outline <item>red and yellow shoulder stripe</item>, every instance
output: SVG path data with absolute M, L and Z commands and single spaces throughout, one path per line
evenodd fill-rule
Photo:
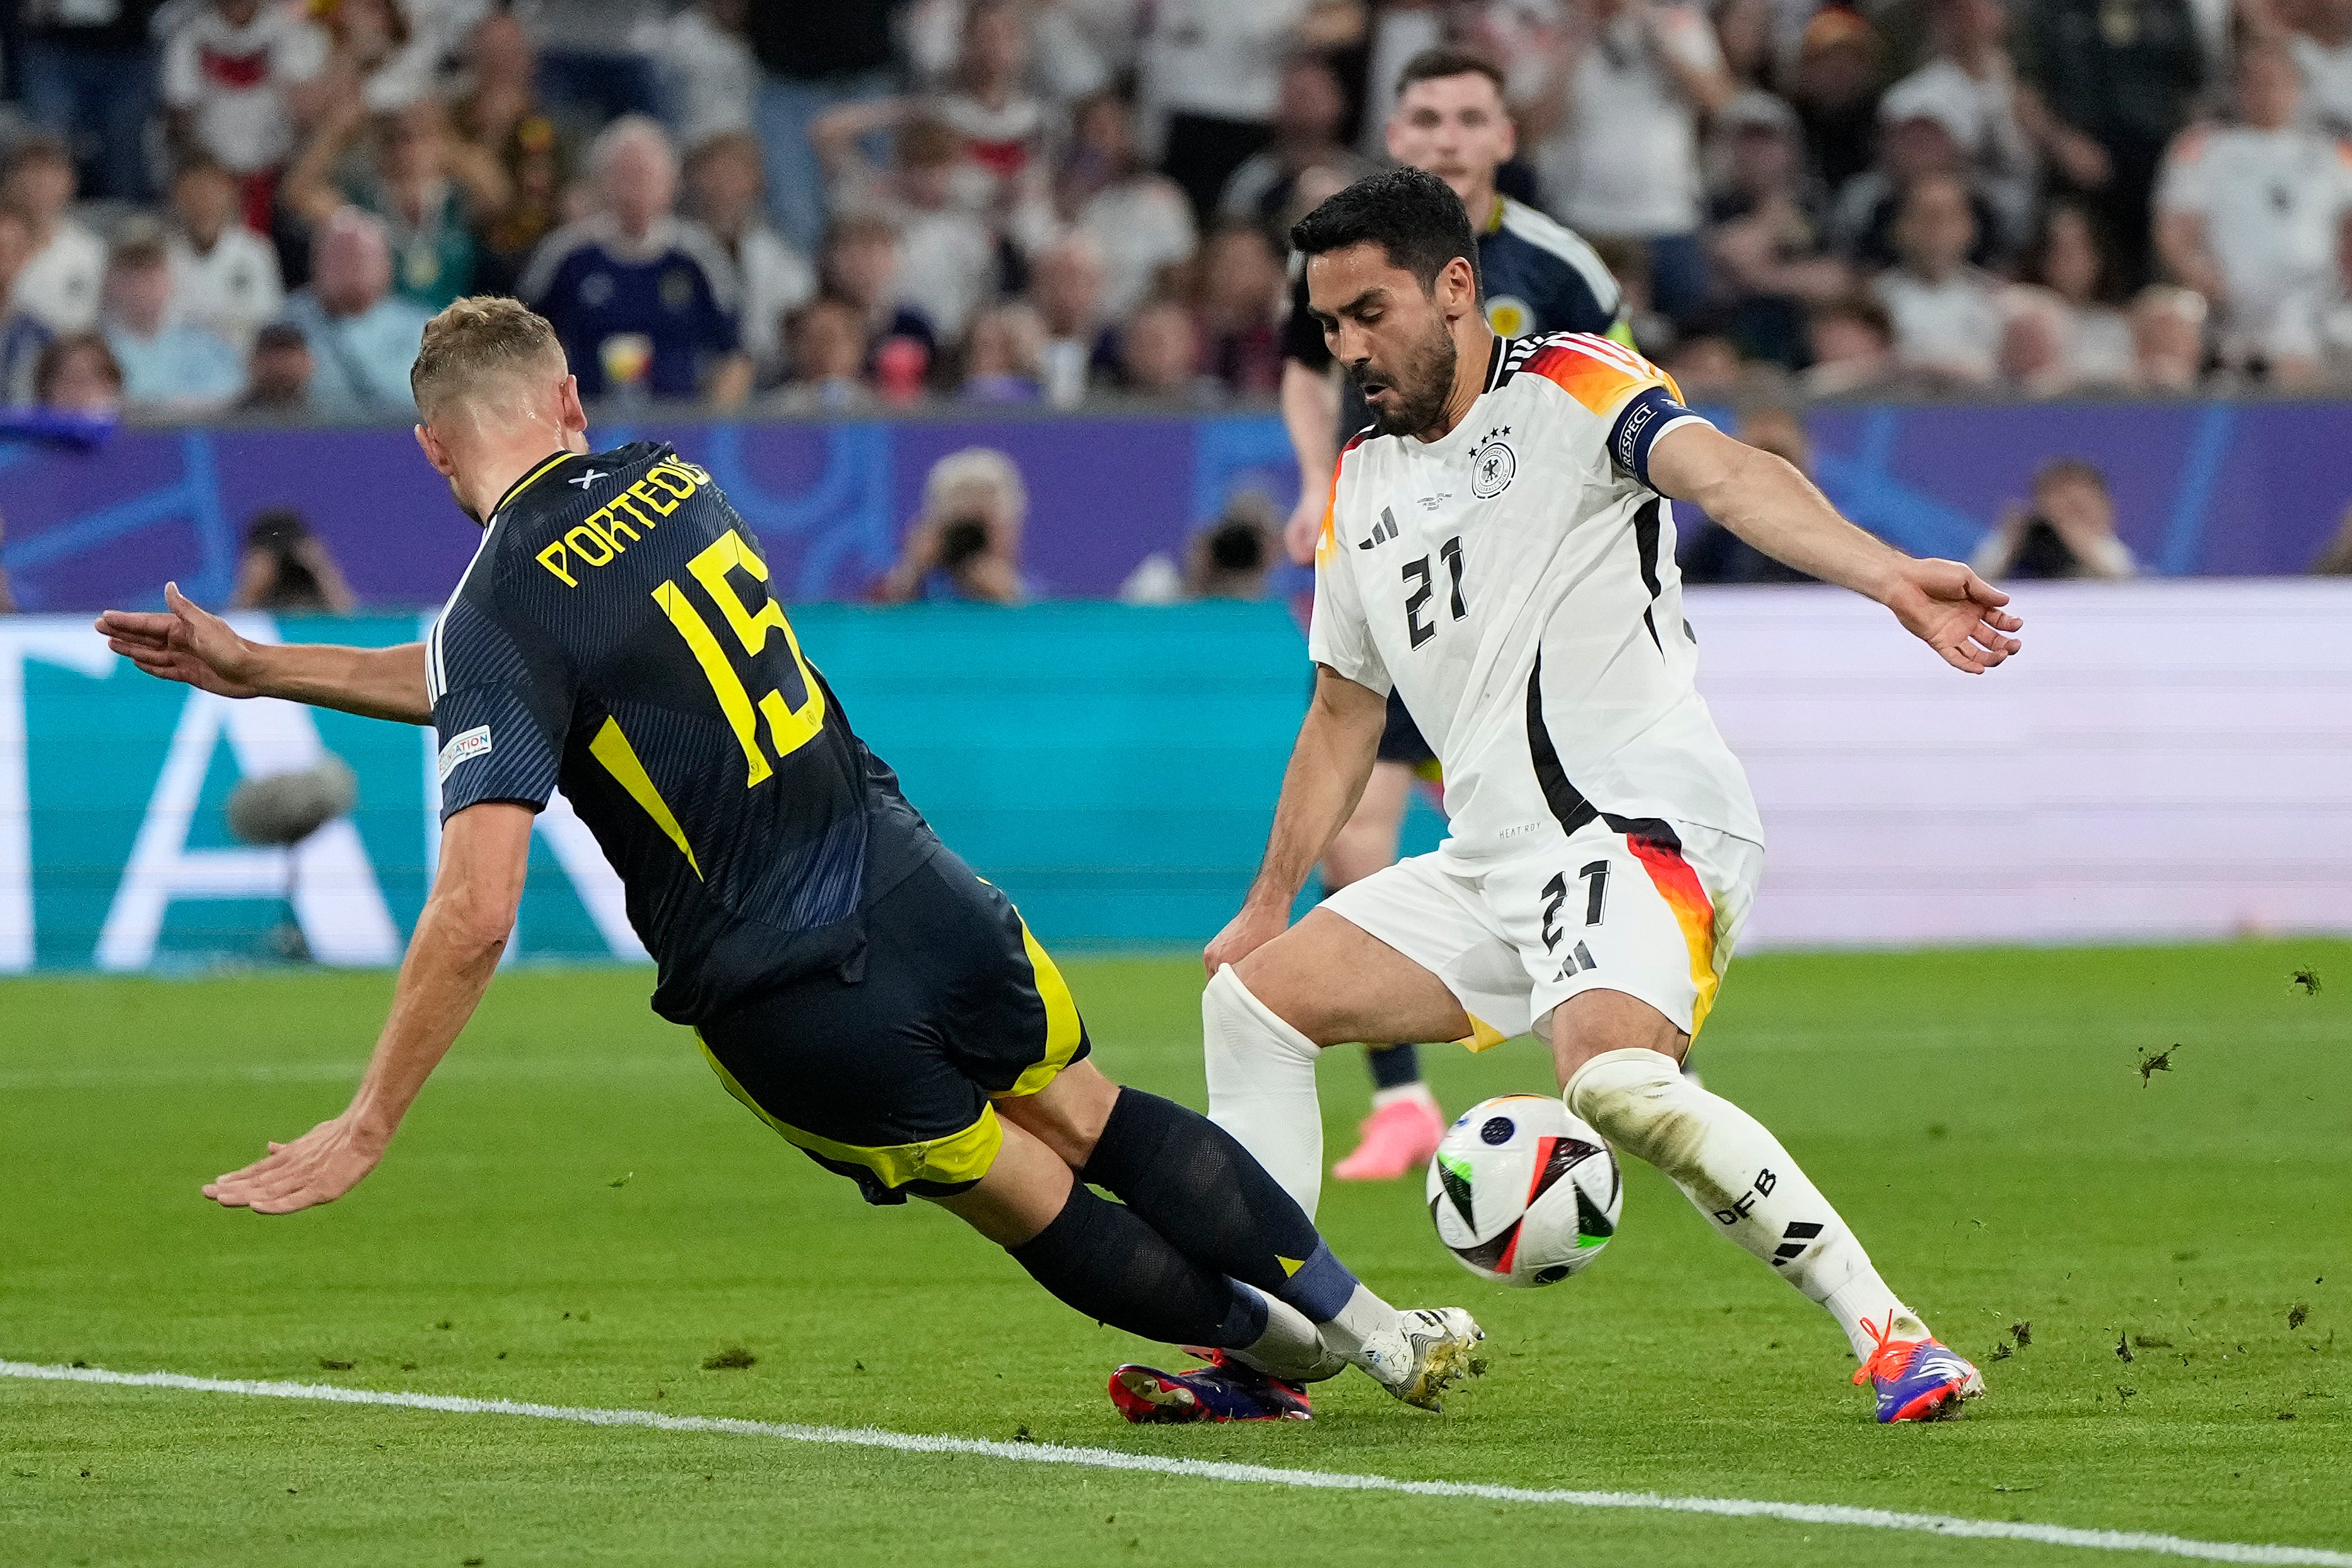
M 1531 353 L 1517 374 L 1538 375 L 1560 386 L 1593 415 L 1605 416 L 1639 392 L 1651 387 L 1664 387 L 1679 402 L 1682 396 L 1672 377 L 1630 348 L 1604 337 L 1589 334 L 1565 334 L 1552 339 Z
M 1369 429 L 1359 432 L 1346 442 L 1335 464 L 1325 514 L 1318 544 L 1318 563 L 1326 552 L 1334 547 L 1336 536 L 1335 530 L 1336 502 L 1340 473 L 1346 456 L 1367 438 Z

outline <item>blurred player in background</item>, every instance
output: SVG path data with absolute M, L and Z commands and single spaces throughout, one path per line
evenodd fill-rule
M 766 586 L 769 570 L 711 476 L 655 441 L 590 455 L 579 392 L 551 323 L 511 300 L 460 300 L 432 321 L 413 374 L 420 446 L 485 537 L 425 643 L 384 650 L 257 646 L 169 589 L 170 613 L 101 616 L 111 646 L 150 672 L 231 697 L 271 695 L 438 729 L 444 831 L 439 866 L 371 1065 L 347 1110 L 203 1189 L 220 1204 L 282 1215 L 338 1199 L 374 1169 L 405 1112 L 479 1003 L 513 928 L 537 815 L 559 785 L 622 879 L 631 923 L 659 966 L 655 1011 L 695 1030 L 725 1088 L 782 1136 L 880 1205 L 922 1196 L 966 1221 L 1087 1318 L 1237 1358 L 1187 1375 L 1121 1367 L 1109 1391 L 1129 1420 L 1295 1419 L 1308 1413 L 1300 1380 L 1360 1366 L 1401 1399 L 1433 1409 L 1480 1334 L 1465 1312 L 1398 1312 L 1365 1289 L 1323 1244 L 1301 1209 L 1232 1138 L 1194 1111 L 1104 1078 L 1066 983 L 1008 900 L 943 846 L 855 732 Z
M 1486 321 L 1502 339 L 1561 331 L 1607 334 L 1630 344 L 1616 280 L 1585 241 L 1541 213 L 1498 192 L 1496 171 L 1516 153 L 1516 134 L 1499 68 L 1480 54 L 1440 47 L 1420 53 L 1403 66 L 1386 135 L 1388 151 L 1400 163 L 1439 176 L 1459 197 L 1475 232 Z M 1297 458 L 1302 495 L 1288 529 L 1289 553 L 1302 565 L 1313 561 L 1341 444 L 1371 422 L 1361 394 L 1340 372 L 1308 305 L 1303 268 L 1297 276 L 1286 338 L 1281 406 Z M 1416 777 L 1437 783 L 1436 759 L 1400 697 L 1391 700 L 1376 767 L 1355 812 L 1325 853 L 1320 871 L 1327 897 L 1395 862 L 1402 824 Z M 1375 1088 L 1372 1112 L 1361 1128 L 1359 1147 L 1332 1169 L 1340 1180 L 1390 1180 L 1418 1170 L 1432 1157 L 1444 1129 L 1444 1116 L 1421 1076 L 1416 1045 L 1375 1040 L 1367 1052 Z
M 1670 1177 L 1717 1230 L 1828 1310 L 1847 1334 L 1885 1422 L 1949 1415 L 1983 1384 L 1881 1279 L 1856 1236 L 1763 1125 L 1681 1074 L 1680 1064 L 1713 1003 L 1762 870 L 1762 828 L 1747 780 L 1696 689 L 1696 640 L 1684 616 L 1669 497 L 1686 500 L 1783 563 L 1876 599 L 1956 668 L 1980 674 L 2019 650 L 2005 597 L 1958 563 L 1907 558 L 1848 522 L 1785 460 L 1729 438 L 1684 406 L 1672 379 L 1631 351 L 1599 336 L 1560 334 L 1505 343 L 1482 316 L 1473 232 L 1443 183 L 1402 169 L 1351 185 L 1297 226 L 1314 314 L 1376 419 L 1343 453 L 1319 546 L 1310 646 L 1319 681 L 1286 776 L 1265 863 L 1242 910 L 1210 947 L 1203 1011 L 1212 1113 L 1313 1212 L 1322 1173 L 1314 1060 L 1324 1046 L 1369 1039 L 1457 1039 L 1475 1050 L 1531 1029 L 1549 1043 L 1569 1110 Z M 1391 689 L 1423 720 L 1444 765 L 1452 816 L 1444 845 L 1352 884 L 1290 927 L 1291 903 L 1371 776 Z

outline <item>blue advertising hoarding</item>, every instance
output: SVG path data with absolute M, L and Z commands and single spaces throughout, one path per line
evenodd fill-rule
M 961 447 L 990 446 L 1012 457 L 1031 495 L 1024 571 L 1044 598 L 1110 596 L 1150 555 L 1180 559 L 1188 539 L 1241 490 L 1263 492 L 1286 511 L 1297 495 L 1296 469 L 1278 418 L 1240 415 L 1189 417 L 1103 416 L 888 422 L 692 424 L 598 427 L 599 444 L 658 436 L 711 471 L 757 533 L 791 600 L 859 599 L 892 561 L 933 462 Z M 1809 416 L 1822 488 L 1856 520 L 1913 552 L 1966 556 L 2049 458 L 2077 456 L 2099 465 L 2116 489 L 2120 533 L 2151 574 L 2280 575 L 2304 572 L 2352 499 L 2352 405 L 2335 403 L 2175 403 L 1822 406 Z M 265 508 L 293 507 L 327 542 L 364 605 L 410 609 L 439 604 L 470 555 L 476 537 L 403 427 L 124 431 L 92 451 L 21 443 L 0 445 L 0 555 L 27 611 L 65 611 L 155 602 L 169 577 L 214 605 L 229 594 L 242 527 Z
M 867 742 L 900 772 L 908 795 L 955 849 L 1015 897 L 1042 939 L 1064 945 L 1197 943 L 1231 918 L 1253 873 L 1309 684 L 1304 641 L 1288 611 L 1274 605 L 1207 604 L 1151 610 L 1079 604 L 1009 611 L 942 605 L 879 610 L 819 604 L 794 614 L 801 637 Z M 287 858 L 230 839 L 223 806 L 239 779 L 303 766 L 331 750 L 358 773 L 358 807 L 303 847 L 293 905 L 313 953 L 336 964 L 394 963 L 425 898 L 438 834 L 432 731 L 272 701 L 233 702 L 152 679 L 110 652 L 83 619 L 0 617 L 0 973 L 37 968 L 180 969 L 268 960 L 269 933 L 287 910 Z M 541 820 L 513 950 L 522 960 L 639 958 L 609 867 L 561 799 Z M 248 636 L 387 646 L 421 634 L 413 616 L 318 621 L 238 617 Z

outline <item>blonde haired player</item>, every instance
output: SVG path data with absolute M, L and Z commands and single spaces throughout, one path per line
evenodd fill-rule
M 1208 949 L 1204 1018 L 1211 1111 L 1312 1214 L 1320 1193 L 1320 1122 L 1312 1072 L 1319 1048 L 1360 1039 L 1454 1039 L 1477 1048 L 1532 1029 L 1549 1043 L 1569 1109 L 1673 1179 L 1714 1226 L 1834 1315 L 1875 1387 L 1881 1421 L 1933 1418 L 1982 1390 L 1977 1369 L 1944 1347 L 1882 1280 L 1853 1232 L 1765 1127 L 1678 1069 L 1713 1001 L 1762 869 L 1762 830 L 1745 777 L 1694 688 L 1696 651 L 1682 614 L 1669 497 L 1691 500 L 1759 549 L 1814 576 L 1869 595 L 1958 669 L 1980 674 L 2019 650 L 2005 598 L 1958 563 L 1908 559 L 1848 523 L 1787 463 L 1727 438 L 1681 405 L 1674 383 L 1633 351 L 1597 336 L 1560 334 L 1505 343 L 1480 313 L 1475 240 L 1458 199 L 1433 175 L 1402 168 L 1349 186 L 1296 226 L 1314 313 L 1376 420 L 1342 451 L 1319 549 L 1311 647 L 1319 682 L 1286 774 L 1265 863 L 1242 910 Z M 1289 928 L 1291 900 L 1354 805 L 1371 768 L 1390 689 L 1399 689 L 1444 763 L 1451 832 L 1441 848 L 1351 884 Z
M 621 877 L 630 921 L 658 965 L 655 1011 L 693 1029 L 722 1085 L 788 1142 L 883 1205 L 922 1197 L 961 1218 L 1086 1317 L 1225 1357 L 1204 1373 L 1120 1367 L 1108 1392 L 1130 1421 L 1290 1420 L 1310 1413 L 1299 1378 L 1360 1366 L 1401 1400 L 1433 1409 L 1482 1335 L 1460 1310 L 1399 1311 L 1370 1292 L 1329 1252 L 1297 1205 L 1233 1140 L 1195 1112 L 1104 1077 L 1068 986 L 1008 900 L 941 845 L 855 731 L 769 589 L 769 566 L 711 475 L 656 441 L 591 453 L 579 392 L 551 323 L 511 300 L 471 299 L 433 319 L 412 374 L 421 447 L 483 540 L 425 643 L 383 650 L 257 645 L 167 588 L 168 614 L 107 613 L 98 627 L 143 670 L 233 698 L 271 695 L 438 729 L 444 832 L 439 866 L 366 1075 L 345 1110 L 203 1188 L 218 1204 L 284 1215 L 340 1199 L 367 1176 L 492 980 L 518 910 L 536 816 L 559 786 Z

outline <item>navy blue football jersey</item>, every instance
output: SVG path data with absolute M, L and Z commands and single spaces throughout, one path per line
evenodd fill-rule
M 626 243 L 609 217 L 598 216 L 558 230 L 539 246 L 517 291 L 553 324 L 583 396 L 594 399 L 609 391 L 604 348 L 615 337 L 641 335 L 651 356 L 645 372 L 645 392 L 658 398 L 688 399 L 696 395 L 704 361 L 737 351 L 740 284 L 732 264 L 709 232 L 691 221 L 665 220 L 641 246 Z
M 772 595 L 755 539 L 707 473 L 662 443 L 636 443 L 587 458 L 556 454 L 516 483 L 492 512 L 479 550 L 427 640 L 427 679 L 439 740 L 444 819 L 484 801 L 513 801 L 538 810 L 559 786 L 623 879 L 630 921 L 660 968 L 654 1008 L 677 1023 L 701 1023 L 761 990 L 833 968 L 852 973 L 865 951 L 864 910 L 937 852 L 938 841 L 899 792 L 896 777 L 860 741 Z
M 1501 195 L 1478 237 L 1480 286 L 1487 321 L 1496 334 L 1508 340 L 1567 331 L 1608 336 L 1631 343 L 1622 318 L 1620 285 L 1595 252 L 1577 234 L 1524 203 Z M 1319 326 L 1308 309 L 1304 267 L 1294 268 L 1293 300 L 1285 341 L 1286 356 L 1320 374 L 1334 363 Z M 1370 412 L 1353 381 L 1342 379 L 1339 431 L 1341 443 L 1371 422 Z

